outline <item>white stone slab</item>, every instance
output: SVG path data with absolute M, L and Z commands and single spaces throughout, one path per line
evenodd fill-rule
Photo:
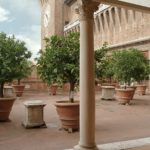
M 126 8 L 138 10 L 141 11 L 139 10 L 143 11 L 148 12 L 150 13 L 150 1 L 148 0 L 94 0 L 92 1 L 99 2 L 105 4 L 118 6 L 122 7 L 126 7 Z
M 148 0 L 119 0 L 117 1 L 124 2 L 131 4 L 138 5 L 146 7 L 150 7 L 150 1 Z
M 120 150 L 132 148 L 139 147 L 143 146 L 150 145 L 150 137 L 148 137 L 146 138 L 137 139 L 133 140 L 123 141 L 111 143 L 106 144 L 98 145 L 98 149 L 101 150 Z M 74 150 L 72 149 L 64 149 L 67 150 Z
M 42 102 L 44 101 L 39 100 L 31 100 L 33 101 L 28 101 L 24 102 L 24 105 L 27 106 L 32 106 L 35 105 L 33 106 L 38 105 L 46 105 L 46 104 Z

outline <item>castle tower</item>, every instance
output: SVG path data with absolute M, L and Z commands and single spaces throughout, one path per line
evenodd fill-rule
M 49 37 L 53 35 L 63 35 L 64 20 L 63 17 L 63 7 L 64 1 L 62 0 L 40 0 L 41 10 L 41 48 L 43 49 L 45 44 L 44 39 L 45 37 Z

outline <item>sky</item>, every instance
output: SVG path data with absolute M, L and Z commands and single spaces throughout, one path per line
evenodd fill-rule
M 39 0 L 0 0 L 0 32 L 4 32 L 9 35 L 10 35 L 14 34 L 17 39 L 23 40 L 26 44 L 27 48 L 32 52 L 32 60 L 36 57 L 37 53 L 41 47 L 41 43 L 40 38 L 41 38 L 40 27 L 40 7 Z

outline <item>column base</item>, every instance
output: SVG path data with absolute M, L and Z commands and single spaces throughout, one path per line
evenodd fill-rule
M 79 145 L 76 146 L 72 149 L 75 150 L 99 150 L 97 146 L 92 147 L 88 148 L 89 147 L 83 147 Z

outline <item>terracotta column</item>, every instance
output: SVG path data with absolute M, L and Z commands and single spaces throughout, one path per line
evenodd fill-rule
M 94 52 L 93 31 L 93 22 L 94 24 L 93 14 L 97 7 L 97 3 L 95 3 L 87 0 L 85 1 L 80 1 L 79 9 L 78 9 L 80 24 L 80 140 L 78 145 L 74 147 L 74 150 L 97 150 L 97 148 L 95 142 L 95 83 L 94 78 L 95 80 L 94 67 Z

